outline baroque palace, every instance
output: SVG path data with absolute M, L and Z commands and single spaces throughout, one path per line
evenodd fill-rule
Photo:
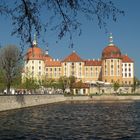
M 114 83 L 116 82 L 122 85 L 132 85 L 134 81 L 134 62 L 128 55 L 124 55 L 122 54 L 120 49 L 113 43 L 113 38 L 111 33 L 109 37 L 109 42 L 108 46 L 103 49 L 101 59 L 99 60 L 89 60 L 83 59 L 74 51 L 68 56 L 62 60 L 55 59 L 50 56 L 48 52 L 48 48 L 45 53 L 42 50 L 38 45 L 36 39 L 34 39 L 32 48 L 29 48 L 27 52 L 25 57 L 25 61 L 24 70 L 22 74 L 22 79 L 29 78 L 33 78 L 37 80 L 41 80 L 44 78 L 52 78 L 56 80 L 60 78 L 62 76 L 75 76 L 78 82 L 78 80 L 80 80 L 84 83 L 94 82 L 97 81 L 101 81 L 105 83 Z

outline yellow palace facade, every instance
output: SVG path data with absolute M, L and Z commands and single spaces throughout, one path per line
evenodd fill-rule
M 124 55 L 122 54 L 120 49 L 113 43 L 113 38 L 111 34 L 109 38 L 109 42 L 108 46 L 103 49 L 101 59 L 95 60 L 91 60 L 83 59 L 74 51 L 68 56 L 62 60 L 55 59 L 50 56 L 47 49 L 45 53 L 39 48 L 37 43 L 34 39 L 33 44 L 32 48 L 29 48 L 26 54 L 25 59 L 24 70 L 22 74 L 22 79 L 28 78 L 32 78 L 37 80 L 41 80 L 45 79 L 50 78 L 57 80 L 62 76 L 70 77 L 71 76 L 75 76 L 78 82 L 80 80 L 85 83 L 88 82 L 102 81 L 105 83 L 112 83 L 116 82 L 120 84 L 127 85 L 132 85 L 134 81 L 134 62 L 128 55 Z

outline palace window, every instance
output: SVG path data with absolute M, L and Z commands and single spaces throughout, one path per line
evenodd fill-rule
M 127 77 L 127 73 L 125 73 L 125 77 Z

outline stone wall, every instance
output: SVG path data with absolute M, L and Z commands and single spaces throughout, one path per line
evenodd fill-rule
M 26 107 L 39 105 L 52 103 L 65 101 L 65 97 L 62 95 L 11 95 L 13 96 L 7 95 L 9 96 L 4 95 L 6 96 L 0 96 L 0 111 L 2 111 L 14 109 Z
M 102 95 L 100 96 L 78 96 L 66 97 L 66 100 L 69 101 L 91 101 L 95 102 L 102 101 L 100 102 L 109 101 L 140 101 L 140 96 L 135 96 L 137 95 L 131 96 L 123 96 L 109 95 Z
M 94 103 L 95 102 L 105 102 L 112 101 L 110 102 L 119 101 L 140 101 L 140 96 L 122 96 L 110 95 L 92 96 L 73 96 L 65 97 L 62 95 L 18 95 L 8 96 L 4 95 L 6 96 L 0 96 L 0 111 L 10 110 L 15 109 L 27 107 L 33 106 L 46 104 L 60 102 L 69 101 L 67 102 L 79 101 L 86 102 L 90 102 L 90 101 Z

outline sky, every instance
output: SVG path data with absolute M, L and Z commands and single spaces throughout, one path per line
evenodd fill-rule
M 112 33 L 113 35 L 114 44 L 118 47 L 119 47 L 122 53 L 122 54 L 126 54 L 131 58 L 134 60 L 135 70 L 135 76 L 139 78 L 140 80 L 140 57 L 139 59 L 140 53 L 140 7 L 139 9 L 140 4 L 140 0 L 113 0 L 113 1 L 117 7 L 125 11 L 125 16 L 119 16 L 117 22 L 114 22 L 110 20 L 107 21 L 107 27 L 108 31 Z M 83 33 L 79 36 L 75 34 L 73 35 L 74 48 L 69 48 L 69 41 L 67 37 L 65 37 L 57 43 L 55 42 L 58 40 L 57 36 L 55 32 L 48 31 L 46 37 L 45 37 L 48 43 L 49 49 L 49 54 L 56 59 L 62 59 L 66 57 L 68 55 L 74 50 L 84 59 L 100 59 L 103 49 L 107 46 L 109 42 L 108 35 L 103 28 L 101 30 L 98 26 L 96 20 L 92 22 L 88 21 L 83 17 L 81 17 L 80 21 L 82 24 L 81 28 Z M 9 20 L 0 16 L 0 44 L 1 46 L 5 46 L 9 44 L 13 44 L 19 46 L 19 39 L 15 36 L 11 36 L 12 27 Z M 46 46 L 41 40 L 38 40 L 38 46 L 45 50 Z

